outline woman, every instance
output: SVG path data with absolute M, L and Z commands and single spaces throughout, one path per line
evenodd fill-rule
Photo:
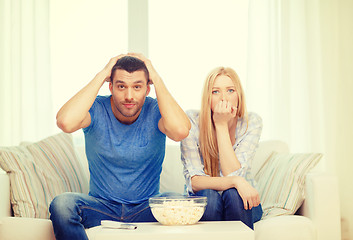
M 262 129 L 262 120 L 256 113 L 247 113 L 244 94 L 239 78 L 235 71 L 230 68 L 219 67 L 213 70 L 207 77 L 204 87 L 200 112 L 191 110 L 187 113 L 192 123 L 192 127 L 188 137 L 181 142 L 182 161 L 184 165 L 184 173 L 187 189 L 190 195 L 204 196 L 208 198 L 205 212 L 201 220 L 205 221 L 240 220 L 248 226 L 253 229 L 253 223 L 261 219 L 262 211 L 259 195 L 255 187 L 255 182 L 250 175 L 251 163 L 257 148 Z

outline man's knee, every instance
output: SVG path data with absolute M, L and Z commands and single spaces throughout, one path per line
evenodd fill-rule
M 77 195 L 79 194 L 75 193 L 67 192 L 69 193 L 63 193 L 55 197 L 52 201 L 49 207 L 49 211 L 51 215 L 60 215 L 64 218 L 66 214 L 70 214 L 73 209 L 76 205 Z

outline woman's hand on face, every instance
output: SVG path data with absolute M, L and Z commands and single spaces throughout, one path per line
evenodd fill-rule
M 226 126 L 231 119 L 236 117 L 237 113 L 237 108 L 233 106 L 232 106 L 230 102 L 225 100 L 221 100 L 216 105 L 214 110 L 213 111 L 213 120 L 215 125 L 226 124 Z
M 231 177 L 234 178 L 236 188 L 239 194 L 243 201 L 244 205 L 244 209 L 247 210 L 257 206 L 260 204 L 260 198 L 259 194 L 255 188 L 242 177 L 236 176 Z

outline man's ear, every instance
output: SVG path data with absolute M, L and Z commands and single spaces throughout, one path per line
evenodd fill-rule
M 113 84 L 111 80 L 109 83 L 109 89 L 112 95 Z
M 148 95 L 150 91 L 150 84 L 147 84 L 146 96 L 148 96 Z

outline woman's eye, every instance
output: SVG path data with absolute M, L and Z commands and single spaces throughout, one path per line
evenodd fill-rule
M 218 90 L 214 90 L 213 92 L 212 90 L 212 94 L 216 94 L 220 92 Z
M 228 92 L 232 93 L 236 90 L 233 89 L 228 89 Z

